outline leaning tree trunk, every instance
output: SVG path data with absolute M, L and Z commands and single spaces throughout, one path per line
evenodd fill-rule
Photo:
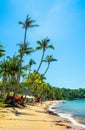
M 50 64 L 50 63 L 48 63 L 48 65 L 45 71 L 42 75 L 43 77 L 47 72 L 49 68 Z
M 43 49 L 43 52 L 40 63 L 38 67 L 36 72 L 38 73 L 40 68 L 42 64 L 42 61 L 44 57 L 45 51 Z
M 39 71 L 42 64 L 43 59 L 45 54 L 45 50 L 43 50 L 42 56 L 40 62 L 40 63 L 34 75 L 34 76 L 33 80 L 36 80 L 36 77 Z
M 49 68 L 50 64 L 50 63 L 48 63 L 48 65 L 46 69 L 42 75 L 43 77 L 47 72 Z M 35 87 L 39 85 L 39 81 L 42 79 L 40 78 L 35 86 Z

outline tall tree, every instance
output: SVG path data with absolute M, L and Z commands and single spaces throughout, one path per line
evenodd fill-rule
M 19 52 L 19 69 L 17 77 L 17 82 L 16 83 L 14 95 L 16 95 L 18 93 L 19 89 L 19 85 L 22 71 L 23 67 L 22 65 L 23 61 L 23 59 L 24 55 L 29 55 L 34 51 L 33 48 L 29 47 L 28 48 L 28 43 L 25 43 L 25 47 L 24 44 L 19 44 L 20 47 Z M 24 53 L 23 52 L 24 49 Z
M 1 63 L 0 61 L 0 73 L 2 77 L 2 84 L 1 97 L 5 97 L 6 88 L 7 82 L 8 72 L 9 62 L 8 61 L 4 59 Z
M 43 61 L 48 63 L 47 67 L 43 74 L 40 75 L 40 78 L 37 78 L 37 74 L 38 75 L 40 74 L 36 73 L 36 77 L 35 80 L 37 79 L 37 83 L 33 86 L 37 86 L 35 87 L 39 86 L 41 80 L 45 78 L 46 77 L 44 77 L 48 70 L 51 62 L 56 61 L 58 60 L 56 59 L 51 55 L 46 55 L 48 56 L 44 59 L 46 60 L 42 60 L 43 63 Z
M 20 62 L 19 67 L 20 65 L 18 74 L 17 78 L 17 82 L 16 87 L 15 91 L 16 90 L 14 94 L 15 95 L 19 90 L 19 86 L 21 74 L 22 63 L 23 61 L 24 54 L 28 53 L 28 55 L 30 51 L 32 52 L 32 50 L 30 50 L 26 50 L 28 49 L 27 46 L 26 38 L 27 36 L 27 30 L 30 28 L 38 26 L 39 25 L 33 24 L 35 21 L 30 19 L 32 18 L 28 16 L 30 15 L 27 15 L 25 22 L 18 21 L 20 22 L 18 23 L 22 25 L 22 30 L 23 28 L 25 32 L 24 33 L 24 40 L 22 46 L 21 44 L 20 58 Z M 30 49 L 31 49 L 31 48 L 30 47 Z
M 8 56 L 7 59 L 8 57 L 9 66 L 8 71 L 9 69 L 9 84 L 10 88 L 9 86 L 9 93 L 11 88 L 12 90 L 13 84 L 14 86 L 17 80 L 17 77 L 19 69 L 19 56 L 15 56 L 15 54 L 12 58 Z
M 31 20 L 31 16 L 30 18 L 28 14 L 25 21 L 26 22 L 19 21 L 19 25 L 20 23 L 22 25 L 22 29 L 26 30 L 25 31 L 24 36 L 24 46 L 26 43 L 26 41 L 27 29 L 30 28 L 38 26 L 37 24 L 32 24 L 36 22 L 35 20 Z
M 36 50 L 42 50 L 42 56 L 38 67 L 36 72 L 38 73 L 40 68 L 42 64 L 43 59 L 45 54 L 45 51 L 48 49 L 54 49 L 54 46 L 52 45 L 48 45 L 48 44 L 50 40 L 51 39 L 46 38 L 45 39 L 41 41 L 37 41 L 38 47 L 37 45 Z
M 56 59 L 51 55 L 46 55 L 48 56 L 44 59 L 46 60 L 43 60 L 43 61 L 48 63 L 47 67 L 45 71 L 42 75 L 44 76 L 47 72 L 49 68 L 51 62 L 56 61 L 58 60 Z

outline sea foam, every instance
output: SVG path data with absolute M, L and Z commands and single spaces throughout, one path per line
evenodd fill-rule
M 65 118 L 72 122 L 74 125 L 79 126 L 85 128 L 85 125 L 78 123 L 72 116 L 72 114 L 59 112 L 56 111 L 56 104 L 57 103 L 53 104 L 50 106 L 49 106 L 48 110 L 53 112 L 53 113 L 58 115 L 63 118 Z

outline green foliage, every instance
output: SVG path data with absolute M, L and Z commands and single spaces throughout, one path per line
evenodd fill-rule
M 5 54 L 5 50 L 4 50 L 2 45 L 1 44 L 0 42 L 0 57 L 4 56 Z
M 0 107 L 5 107 L 6 106 L 5 101 L 5 99 L 4 98 L 0 98 Z
M 19 21 L 19 24 L 23 26 L 22 27 L 24 30 L 24 36 L 23 43 L 18 44 L 19 46 L 18 55 L 12 57 L 12 58 L 8 56 L 7 58 L 0 62 L 0 78 L 3 80 L 0 82 L 0 86 L 1 94 L 2 94 L 4 98 L 8 92 L 12 92 L 20 94 L 23 93 L 23 88 L 25 88 L 27 89 L 27 93 L 34 94 L 32 95 L 36 96 L 39 94 L 41 95 L 42 99 L 50 99 L 55 100 L 55 99 L 59 100 L 63 99 L 68 100 L 80 99 L 84 98 L 85 100 L 85 89 L 81 88 L 73 90 L 74 89 L 70 89 L 60 88 L 54 87 L 46 83 L 46 77 L 44 77 L 48 70 L 51 62 L 56 61 L 58 61 L 52 55 L 48 55 L 47 49 L 53 49 L 54 51 L 54 46 L 51 44 L 49 44 L 50 40 L 47 37 L 40 41 L 38 39 L 37 43 L 37 47 L 35 47 L 35 52 L 34 50 L 31 46 L 30 48 L 29 45 L 27 42 L 27 31 L 29 28 L 39 26 L 35 24 L 34 25 L 35 21 L 33 20 L 31 20 L 31 16 L 30 18 L 28 14 L 24 22 Z M 23 66 L 24 58 L 24 56 L 30 56 L 31 53 L 34 52 L 36 53 L 38 49 L 42 51 L 41 58 L 38 64 L 38 68 L 35 70 L 32 69 L 32 66 L 37 63 L 32 59 L 28 59 L 28 64 Z M 43 65 L 43 61 L 47 63 L 47 67 L 46 68 L 42 74 L 39 73 L 40 70 L 42 65 Z M 4 50 L 2 45 L 0 43 L 0 57 L 1 57 L 5 54 L 5 50 Z M 25 79 L 20 84 L 21 78 Z M 0 105 L 3 106 L 3 102 L 1 98 L 1 103 Z
M 34 75 L 35 77 L 35 72 L 30 74 L 29 73 L 27 80 L 26 78 L 26 82 L 28 85 L 28 90 L 31 90 L 31 94 L 35 96 L 38 96 L 36 95 L 40 94 L 42 98 L 43 99 L 47 100 L 45 99 L 58 100 L 71 100 L 80 99 L 84 98 L 85 100 L 85 89 L 81 88 L 77 89 L 72 89 L 60 88 L 54 87 L 50 85 L 47 83 L 46 82 L 44 78 L 42 78 L 42 74 L 41 76 L 38 72 L 35 78 Z
M 66 100 L 70 100 L 81 99 L 85 99 L 85 89 L 84 88 L 74 89 L 58 88 L 55 88 L 55 91 L 57 91 L 57 95 L 55 95 L 56 100 L 57 99 L 60 99 L 63 100 L 61 99 Z
M 0 107 L 5 107 L 7 105 L 1 102 L 0 103 Z
M 30 18 L 28 14 L 25 21 L 25 22 L 20 21 L 17 23 L 22 25 L 22 28 L 26 28 L 24 29 L 35 27 L 39 25 L 36 24 L 32 24 L 36 22 L 35 20 L 31 20 L 31 16 Z

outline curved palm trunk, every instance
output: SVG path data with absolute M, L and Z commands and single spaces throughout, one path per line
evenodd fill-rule
M 37 67 L 37 72 L 38 72 L 42 64 L 42 61 L 44 57 L 45 51 L 43 49 L 43 51 L 40 63 L 38 69 Z
M 49 68 L 50 64 L 50 63 L 48 63 L 48 65 L 45 71 L 42 75 L 43 77 L 47 72 Z M 40 80 L 39 78 L 37 85 L 38 85 Z
M 36 76 L 39 71 L 40 67 L 41 67 L 43 58 L 44 58 L 45 50 L 43 50 L 43 51 L 40 63 L 35 74 L 34 75 L 33 81 L 34 80 L 36 79 Z
M 43 52 L 41 60 L 38 68 L 34 76 L 34 81 L 36 78 L 36 76 L 39 71 L 40 67 L 41 67 L 43 58 L 44 58 L 45 50 L 43 50 Z M 45 72 L 44 72 L 42 76 L 44 76 L 49 68 L 49 63 L 48 66 Z M 39 78 L 37 85 L 38 85 L 40 80 Z
M 45 71 L 42 75 L 44 76 L 47 72 L 49 68 L 50 64 L 49 62 L 48 65 Z

